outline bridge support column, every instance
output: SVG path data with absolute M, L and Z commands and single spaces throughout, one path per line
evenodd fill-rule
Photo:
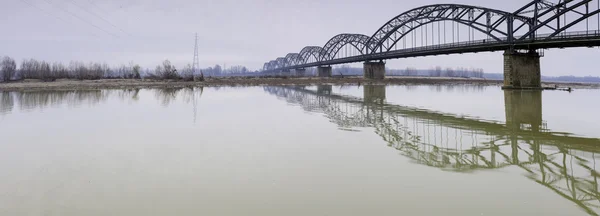
M 306 73 L 306 69 L 302 68 L 300 69 L 295 69 L 295 75 L 300 77 L 304 77 Z
M 332 67 L 330 66 L 320 66 L 317 68 L 318 76 L 319 77 L 331 77 L 332 75 Z
M 384 79 L 385 77 L 385 63 L 380 61 L 381 62 L 365 62 L 363 66 L 364 78 L 371 79 Z
M 526 53 L 521 53 L 514 51 L 508 50 L 504 52 L 504 84 L 503 89 L 537 89 L 541 88 L 541 79 L 540 60 L 540 54 L 534 51 L 530 51 Z

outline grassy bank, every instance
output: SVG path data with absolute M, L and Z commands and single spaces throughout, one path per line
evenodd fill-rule
M 91 89 L 110 89 L 143 88 L 176 87 L 199 86 L 250 86 L 273 85 L 317 85 L 321 84 L 344 85 L 360 85 L 375 84 L 398 85 L 443 85 L 468 84 L 494 86 L 501 86 L 503 82 L 496 80 L 475 79 L 463 78 L 450 78 L 406 77 L 399 77 L 387 78 L 383 80 L 371 80 L 360 77 L 328 78 L 304 77 L 305 78 L 289 77 L 268 78 L 264 77 L 236 77 L 214 78 L 209 77 L 202 81 L 165 80 L 143 79 L 110 79 L 88 80 L 58 79 L 52 82 L 45 82 L 41 80 L 26 80 L 4 83 L 0 83 L 0 91 L 41 90 L 68 90 Z M 582 88 L 600 88 L 600 85 L 596 84 L 566 83 L 544 83 L 544 85 L 549 86 L 571 87 L 575 89 Z

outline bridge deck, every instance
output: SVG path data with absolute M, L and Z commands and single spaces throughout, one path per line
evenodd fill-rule
M 430 56 L 441 55 L 470 53 L 485 52 L 502 51 L 510 49 L 542 49 L 557 48 L 580 47 L 591 47 L 600 46 L 600 31 L 594 30 L 595 31 L 572 32 L 563 33 L 550 39 L 546 39 L 547 35 L 539 35 L 536 40 L 511 43 L 507 41 L 501 42 L 489 40 L 482 40 L 443 44 L 403 49 L 380 53 L 361 55 L 324 61 L 315 62 L 306 64 L 288 66 L 268 71 L 263 71 L 263 73 L 268 73 L 283 70 L 299 69 L 304 68 L 328 65 L 332 65 L 371 61 L 405 58 Z

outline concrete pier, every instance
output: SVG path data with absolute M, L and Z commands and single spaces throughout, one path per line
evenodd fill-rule
M 365 62 L 363 66 L 364 76 L 364 78 L 371 79 L 384 79 L 385 77 L 385 63 L 380 61 L 381 62 Z
M 508 50 L 504 52 L 504 84 L 503 89 L 540 89 L 541 87 L 540 55 L 535 51 L 530 51 L 526 53 L 522 53 Z
M 331 77 L 332 75 L 332 67 L 330 66 L 320 66 L 317 68 L 318 76 L 319 77 Z
M 302 68 L 300 69 L 295 69 L 295 76 L 302 77 L 304 77 L 306 74 L 306 69 Z

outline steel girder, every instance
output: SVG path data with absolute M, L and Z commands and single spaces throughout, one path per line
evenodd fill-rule
M 513 33 L 512 28 L 514 21 L 519 21 L 522 23 L 531 23 L 531 18 L 519 15 L 515 15 L 509 12 L 475 6 L 452 4 L 443 4 L 439 5 L 432 5 L 416 8 L 401 14 L 390 20 L 374 33 L 369 42 L 375 44 L 369 53 L 385 52 L 390 50 L 398 41 L 412 31 L 426 24 L 435 22 L 446 21 L 453 21 L 468 26 L 481 32 L 489 36 L 496 41 L 502 41 L 502 38 L 511 38 Z
M 374 44 L 369 44 L 370 37 L 365 35 L 359 34 L 339 34 L 330 39 L 323 47 L 325 55 L 323 56 L 323 60 L 331 60 L 335 58 L 340 49 L 349 44 L 355 48 L 362 54 L 366 54 L 366 51 L 372 49 Z

